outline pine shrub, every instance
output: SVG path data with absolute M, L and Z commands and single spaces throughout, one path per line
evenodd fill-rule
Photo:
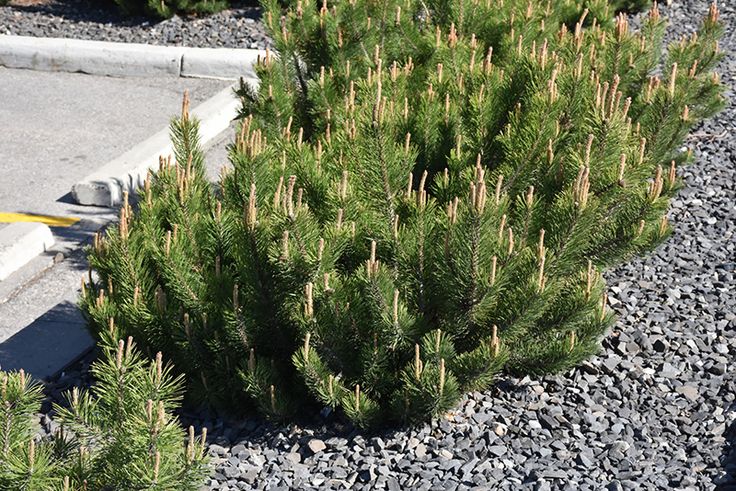
M 122 334 L 135 336 L 151 350 L 163 350 L 188 374 L 191 393 L 234 411 L 253 405 L 269 417 L 290 417 L 308 400 L 339 409 L 358 426 L 423 420 L 449 410 L 464 391 L 486 389 L 499 371 L 536 375 L 568 369 L 597 351 L 614 318 L 607 308 L 602 269 L 654 247 L 668 236 L 667 206 L 679 185 L 675 167 L 691 158 L 680 146 L 689 129 L 722 107 L 721 85 L 713 69 L 720 57 L 717 44 L 722 28 L 714 5 L 696 35 L 661 50 L 665 25 L 655 4 L 637 32 L 604 1 L 352 1 L 327 5 L 304 1 L 267 5 L 265 18 L 280 55 L 267 55 L 258 65 L 260 88 L 242 85 L 243 111 L 239 134 L 230 149 L 232 168 L 224 169 L 216 191 L 207 183 L 196 125 L 186 106 L 172 125 L 176 159 L 161 160 L 159 171 L 148 179 L 136 214 L 126 201 L 118 225 L 96 240 L 89 259 L 102 281 L 85 288 L 82 303 L 94 331 L 104 332 L 111 318 Z
M 103 355 L 91 368 L 97 382 L 90 392 L 74 389 L 68 395 L 69 405 L 54 407 L 60 427 L 51 440 L 41 440 L 36 434 L 36 422 L 42 399 L 42 388 L 23 372 L 0 372 L 0 420 L 4 428 L 0 432 L 0 488 L 8 491 L 93 490 L 123 489 L 130 490 L 199 490 L 206 476 L 204 439 L 196 439 L 190 426 L 188 441 L 171 411 L 179 404 L 183 382 L 181 376 L 172 375 L 170 366 L 163 364 L 160 353 L 152 363 L 143 359 L 129 338 L 127 342 L 109 343 L 112 338 L 106 337 L 103 346 Z
M 229 6 L 229 0 L 115 0 L 116 5 L 125 15 L 145 15 L 165 19 L 177 14 L 211 14 L 221 11 Z

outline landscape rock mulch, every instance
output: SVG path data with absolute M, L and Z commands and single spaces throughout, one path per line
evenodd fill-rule
M 686 186 L 672 203 L 671 220 L 675 229 L 673 236 L 653 253 L 607 273 L 611 304 L 620 318 L 599 355 L 568 373 L 536 379 L 504 378 L 489 392 L 469 394 L 451 414 L 430 424 L 376 434 L 355 431 L 330 414 L 301 425 L 280 425 L 253 419 L 233 422 L 201 414 L 182 414 L 183 422 L 208 427 L 214 473 L 207 486 L 211 489 L 328 489 L 449 490 L 458 489 L 547 490 L 736 490 L 736 370 L 732 364 L 736 351 L 736 71 L 736 4 L 723 4 L 720 10 L 728 28 L 721 47 L 730 55 L 719 67 L 730 98 L 728 109 L 696 130 L 686 143 L 695 150 L 695 163 L 680 170 Z M 691 0 L 663 8 L 675 36 L 693 31 L 708 6 L 707 0 Z
M 90 0 L 11 0 L 10 6 L 0 7 L 0 34 L 7 34 L 40 37 L 56 37 L 103 41 L 196 47 L 264 49 L 270 42 L 260 18 L 260 10 L 257 6 L 257 1 L 235 1 L 230 9 L 208 17 L 183 17 L 175 16 L 170 19 L 158 21 L 142 17 L 125 17 L 116 8 L 112 1 Z

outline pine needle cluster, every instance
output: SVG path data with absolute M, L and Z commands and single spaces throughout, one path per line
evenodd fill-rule
M 0 436 L 0 489 L 12 491 L 87 491 L 115 489 L 136 490 L 199 490 L 207 474 L 204 442 L 206 435 L 196 439 L 191 426 L 187 441 L 176 417 L 170 412 L 180 403 L 183 381 L 181 377 L 172 375 L 170 365 L 164 365 L 160 353 L 152 363 L 143 359 L 130 339 L 115 344 L 108 336 L 102 346 L 103 356 L 91 366 L 96 382 L 91 391 L 72 390 L 68 395 L 68 404 L 54 407 L 59 428 L 50 440 L 41 439 L 37 434 L 36 422 L 42 399 L 42 387 L 22 371 L 9 373 L 0 372 L 0 421 L 3 426 Z
M 600 270 L 656 246 L 668 236 L 667 204 L 680 185 L 675 168 L 691 157 L 680 148 L 690 128 L 722 107 L 721 85 L 713 69 L 720 57 L 718 42 L 722 29 L 714 4 L 697 33 L 662 50 L 665 24 L 655 3 L 637 31 L 604 0 L 547 2 L 522 0 L 348 1 L 332 4 L 301 1 L 266 5 L 265 19 L 278 50 L 258 62 L 259 88 L 242 85 L 243 115 L 227 168 L 214 192 L 205 178 L 203 155 L 186 105 L 171 127 L 177 154 L 148 179 L 136 214 L 126 201 L 118 227 L 97 239 L 89 259 L 103 281 L 85 286 L 82 303 L 95 331 L 104 331 L 109 321 L 153 350 L 164 350 L 188 376 L 193 393 L 234 410 L 253 405 L 269 417 L 290 417 L 308 400 L 339 409 L 358 426 L 424 420 L 450 409 L 464 391 L 486 389 L 499 371 L 535 375 L 568 369 L 595 352 L 612 322 Z

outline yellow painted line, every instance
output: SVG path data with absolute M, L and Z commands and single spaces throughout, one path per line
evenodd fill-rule
M 49 226 L 62 227 L 67 227 L 73 225 L 78 222 L 81 218 L 71 217 L 66 217 L 52 216 L 18 213 L 10 213 L 0 212 L 0 223 L 31 222 L 36 222 L 43 223 Z

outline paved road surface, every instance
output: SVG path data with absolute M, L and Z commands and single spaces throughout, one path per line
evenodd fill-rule
M 0 176 L 0 212 L 24 212 L 57 215 L 96 213 L 98 209 L 73 205 L 69 193 L 72 185 L 90 173 L 166 126 L 171 116 L 180 112 L 182 92 L 189 89 L 193 107 L 228 85 L 225 81 L 177 78 L 156 78 L 124 79 L 76 74 L 7 69 L 0 67 Z

